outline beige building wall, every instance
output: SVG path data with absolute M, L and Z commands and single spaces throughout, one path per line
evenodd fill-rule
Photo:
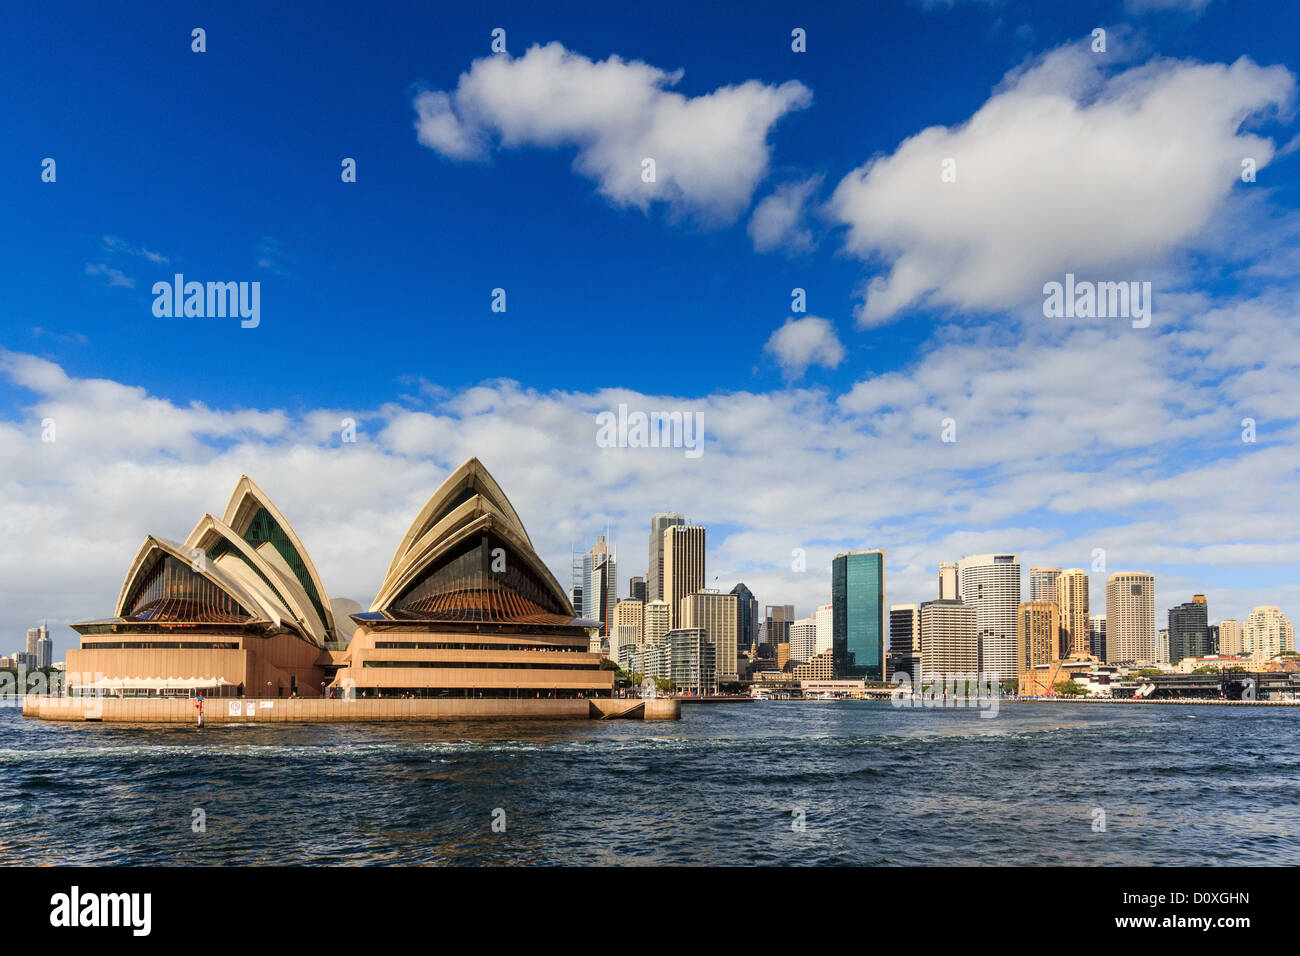
M 924 680 L 949 674 L 975 674 L 979 669 L 976 608 L 958 601 L 943 600 L 921 604 L 921 672 Z
M 610 659 L 617 663 L 619 659 L 620 649 L 625 646 L 639 647 L 643 644 L 644 612 L 645 605 L 640 600 L 626 599 L 619 602 L 615 607 L 610 639 Z
M 687 596 L 703 589 L 705 585 L 705 528 L 701 526 L 669 526 L 664 533 L 664 598 L 669 605 L 671 629 L 681 628 L 681 601 Z
M 1061 572 L 1056 579 L 1056 594 L 1055 599 L 1059 609 L 1062 640 L 1060 656 L 1091 654 L 1091 644 L 1089 618 L 1089 578 L 1087 573 L 1077 567 Z M 1052 600 L 1049 596 L 1043 600 Z
M 702 628 L 705 632 L 706 639 L 714 645 L 717 681 L 738 681 L 738 649 L 737 642 L 739 607 L 738 595 L 705 591 L 698 591 L 684 597 L 681 603 L 681 628 Z
M 1107 621 L 1106 644 L 1107 662 L 1155 663 L 1157 659 L 1154 580 L 1153 575 L 1142 573 L 1114 573 L 1107 579 L 1106 615 Z
M 1017 610 L 1017 652 L 1018 672 L 1022 674 L 1027 670 L 1060 659 L 1061 618 L 1057 603 L 1049 600 L 1021 602 Z
M 1233 619 L 1229 619 L 1219 622 L 1219 653 L 1224 656 L 1235 656 L 1243 653 L 1243 628 L 1241 622 Z

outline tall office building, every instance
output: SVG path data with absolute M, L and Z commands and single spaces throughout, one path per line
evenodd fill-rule
M 646 580 L 648 600 L 666 600 L 664 586 L 664 532 L 668 527 L 685 525 L 685 517 L 679 513 L 657 513 L 651 517 L 649 544 L 649 560 Z
M 1168 628 L 1162 628 L 1157 631 L 1155 664 L 1170 664 L 1169 632 Z
M 814 616 L 816 627 L 816 641 L 815 652 L 819 654 L 825 652 L 833 651 L 833 605 L 828 604 L 818 608 Z
M 671 617 L 668 604 L 664 601 L 657 600 L 647 603 L 644 608 L 643 627 L 643 644 L 660 644 L 671 629 Z
M 680 626 L 680 602 L 688 595 L 704 589 L 705 583 L 705 550 L 706 532 L 704 527 L 673 524 L 665 529 L 663 543 L 663 599 L 669 604 L 670 618 L 674 629 Z
M 645 578 L 639 576 L 635 576 L 630 579 L 629 586 L 629 597 L 635 600 L 640 600 L 643 604 L 647 602 L 647 586 Z
M 837 677 L 862 678 L 881 681 L 885 679 L 886 612 L 885 601 L 885 553 L 882 548 L 839 554 L 832 561 L 832 584 L 833 652 Z
M 976 608 L 957 600 L 936 600 L 920 604 L 921 652 L 921 672 L 924 680 L 944 679 L 946 675 L 975 674 L 978 670 L 978 621 Z
M 941 562 L 939 566 L 937 585 L 937 596 L 939 600 L 960 600 L 958 585 L 958 567 L 956 563 L 950 562 Z
M 782 605 L 772 606 L 765 606 L 765 617 L 763 627 L 763 641 L 776 653 L 778 648 L 789 643 L 790 639 L 790 630 L 795 618 L 794 605 Z
M 816 623 L 813 617 L 796 620 L 791 626 L 790 633 L 790 660 L 795 662 L 802 663 L 808 662 L 815 655 L 816 635 Z
M 979 669 L 991 682 L 998 683 L 1017 680 L 1019 676 L 1016 661 L 1016 619 L 1021 593 L 1020 562 L 1017 554 L 985 554 L 965 557 L 957 561 L 958 589 L 962 601 L 976 610 L 979 645 Z
M 632 599 L 626 599 L 618 602 L 614 609 L 613 624 L 610 634 L 610 659 L 616 662 L 621 662 L 621 649 L 625 647 L 639 648 L 643 644 L 644 602 Z
M 37 661 L 36 666 L 40 668 L 50 668 L 53 664 L 53 645 L 47 629 L 43 625 L 41 637 L 37 641 Z
M 1017 615 L 1017 663 L 1019 672 L 1024 673 L 1036 667 L 1061 659 L 1061 618 L 1059 606 L 1055 600 L 1032 600 L 1018 604 Z
M 1221 653 L 1219 649 L 1220 645 L 1219 625 L 1207 625 L 1207 633 L 1209 649 L 1209 654 L 1218 656 Z
M 1090 638 L 1089 611 L 1089 578 L 1087 573 L 1076 567 L 1059 573 L 1056 579 L 1056 594 L 1042 597 L 1042 600 L 1055 600 L 1059 607 L 1061 632 L 1059 653 L 1062 658 L 1072 655 L 1086 656 L 1092 653 Z
M 1240 621 L 1232 619 L 1227 619 L 1220 622 L 1219 627 L 1219 653 L 1226 656 L 1234 656 L 1242 654 L 1244 649 L 1243 638 L 1243 629 Z
M 26 634 L 25 652 L 29 659 L 34 662 L 37 656 L 37 643 L 45 631 L 44 625 L 27 629 Z
M 738 628 L 737 645 L 740 650 L 748 650 L 758 643 L 759 615 L 760 609 L 757 601 L 751 590 L 741 581 L 730 592 L 737 597 L 738 605 L 737 628 Z
M 1106 651 L 1106 618 L 1104 614 L 1089 616 L 1090 647 L 1092 655 L 1103 661 L 1107 660 Z
M 915 604 L 891 605 L 889 612 L 889 650 L 887 660 L 887 679 L 892 680 L 896 673 L 904 673 L 915 679 L 920 677 L 921 654 L 920 606 Z
M 1034 567 L 1029 570 L 1030 601 L 1057 600 L 1057 582 L 1061 572 L 1060 567 Z
M 1294 627 L 1277 606 L 1261 606 L 1254 609 L 1243 625 L 1243 641 L 1245 649 L 1255 661 L 1263 662 L 1271 659 L 1281 653 L 1294 650 Z
M 739 680 L 737 639 L 738 599 L 734 594 L 703 590 L 685 596 L 681 602 L 681 629 L 701 628 L 715 650 L 716 681 L 733 682 Z
M 617 586 L 617 567 L 616 556 L 606 539 L 606 534 L 600 534 L 592 548 L 582 556 L 583 601 L 582 615 L 585 619 L 603 622 L 599 634 L 608 637 L 614 608 L 618 601 Z
M 1118 572 L 1109 576 L 1106 588 L 1106 662 L 1111 663 L 1151 663 L 1157 660 L 1154 577 L 1150 574 Z
M 1205 596 L 1198 594 L 1193 596 L 1193 600 L 1168 609 L 1169 663 L 1177 663 L 1185 658 L 1205 657 L 1211 652 L 1208 627 L 1208 608 Z

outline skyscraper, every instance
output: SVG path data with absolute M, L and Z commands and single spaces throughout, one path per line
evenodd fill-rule
M 621 649 L 628 646 L 638 648 L 643 644 L 644 605 L 640 600 L 626 599 L 618 602 L 614 609 L 613 624 L 610 633 L 610 647 L 609 658 L 616 663 L 621 660 Z
M 53 663 L 53 649 L 52 641 L 46 628 L 42 625 L 41 634 L 37 641 L 37 667 L 42 668 L 50 668 Z
M 941 562 L 939 566 L 937 585 L 937 596 L 939 600 L 959 600 L 958 579 L 958 567 L 956 563 L 950 562 Z
M 775 651 L 781 645 L 790 643 L 790 629 L 795 619 L 794 606 L 790 605 L 765 606 L 765 617 L 763 631 L 763 641 Z
M 944 599 L 920 604 L 921 638 L 921 670 L 924 680 L 943 679 L 948 675 L 975 674 L 978 670 L 978 626 L 976 609 L 960 601 Z
M 833 605 L 828 604 L 818 608 L 814 616 L 816 624 L 816 642 L 815 653 L 829 652 L 833 650 Z
M 679 513 L 657 513 L 651 517 L 649 544 L 649 560 L 646 580 L 648 600 L 665 600 L 664 579 L 664 533 L 667 527 L 685 525 L 685 517 Z
M 670 616 L 673 629 L 680 626 L 680 603 L 683 598 L 704 588 L 705 582 L 705 548 L 706 532 L 703 526 L 688 526 L 678 523 L 668 525 L 663 532 L 663 598 L 669 605 Z
M 1240 621 L 1232 619 L 1225 619 L 1219 623 L 1219 653 L 1228 656 L 1235 656 L 1243 653 L 1243 629 Z
M 1106 614 L 1099 614 L 1089 616 L 1089 628 L 1090 648 L 1092 655 L 1103 661 L 1107 661 L 1106 628 Z
M 801 663 L 809 661 L 815 653 L 816 637 L 816 623 L 813 617 L 796 620 L 791 626 L 790 633 L 790 660 Z
M 1154 578 L 1151 574 L 1119 572 L 1109 575 L 1106 588 L 1106 662 L 1151 663 L 1157 661 L 1157 649 L 1154 610 Z
M 737 645 L 740 650 L 748 650 L 754 645 L 758 643 L 759 611 L 759 605 L 751 590 L 742 582 L 734 586 L 731 593 L 736 596 L 738 601 L 737 624 L 738 630 Z
M 630 579 L 629 586 L 629 596 L 633 599 L 641 601 L 643 604 L 647 602 L 647 586 L 645 578 L 639 576 L 635 576 Z
M 701 628 L 715 650 L 716 678 L 718 682 L 739 680 L 737 637 L 738 597 L 730 593 L 724 594 L 714 591 L 698 591 L 684 597 L 681 602 L 681 628 Z
M 1046 595 L 1041 600 L 1055 600 L 1059 609 L 1061 635 L 1059 652 L 1061 657 L 1072 655 L 1088 655 L 1092 653 L 1089 626 L 1089 578 L 1087 573 L 1077 568 L 1071 568 L 1059 574 L 1056 579 L 1056 596 Z
M 886 677 L 884 668 L 886 633 L 885 590 L 885 553 L 882 548 L 839 554 L 832 561 L 832 580 L 833 650 L 837 677 L 864 678 L 883 681 Z
M 1049 664 L 1061 658 L 1061 633 L 1060 612 L 1057 602 L 1053 600 L 1033 600 L 1019 604 L 1017 611 L 1017 661 L 1018 669 L 1022 674 L 1040 665 Z
M 1020 602 L 1021 588 L 1019 555 L 1013 554 L 984 554 L 964 557 L 957 562 L 958 588 L 962 602 L 975 608 L 979 643 L 979 670 L 991 681 L 996 683 L 1016 680 L 1019 676 L 1016 661 L 1016 613 Z
M 1205 595 L 1195 594 L 1192 601 L 1168 609 L 1169 661 L 1176 664 L 1185 658 L 1205 657 L 1211 652 L 1208 629 L 1208 609 Z
M 655 644 L 662 643 L 666 635 L 671 629 L 671 617 L 668 604 L 664 601 L 651 601 L 644 607 L 643 632 L 643 644 Z
M 1246 650 L 1255 661 L 1267 661 L 1281 653 L 1294 650 L 1294 627 L 1277 606 L 1261 606 L 1255 608 L 1245 622 L 1243 628 L 1243 640 Z
M 1060 567 L 1034 567 L 1029 570 L 1030 601 L 1051 600 L 1057 600 L 1057 582 L 1061 572 Z
M 616 556 L 606 540 L 606 534 L 600 534 L 592 548 L 583 555 L 583 598 L 582 616 L 589 620 L 598 620 L 602 622 L 601 635 L 608 636 L 614 608 L 618 601 Z
M 891 605 L 889 613 L 889 650 L 887 662 L 887 679 L 892 680 L 895 673 L 904 673 L 915 679 L 919 679 L 921 651 L 920 606 L 916 604 Z

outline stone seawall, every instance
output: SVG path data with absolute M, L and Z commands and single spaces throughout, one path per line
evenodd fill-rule
M 214 698 L 204 702 L 204 724 L 307 722 L 311 723 L 499 719 L 633 719 L 668 720 L 680 718 L 680 705 L 672 699 L 649 700 L 612 698 L 559 700 L 532 699 L 404 699 L 382 700 L 267 699 Z M 124 698 L 83 698 L 32 696 L 23 698 L 23 716 L 49 720 L 197 724 L 197 712 L 193 698 Z

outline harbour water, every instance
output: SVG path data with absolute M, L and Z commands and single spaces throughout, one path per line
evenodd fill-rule
M 1290 708 L 1116 707 L 1008 701 L 991 720 L 976 710 L 896 709 L 886 702 L 689 704 L 676 722 L 488 722 L 187 727 L 25 721 L 14 707 L 0 709 L 0 862 L 7 864 L 242 865 L 275 864 L 944 864 L 1202 865 L 1300 864 L 1300 714 Z

